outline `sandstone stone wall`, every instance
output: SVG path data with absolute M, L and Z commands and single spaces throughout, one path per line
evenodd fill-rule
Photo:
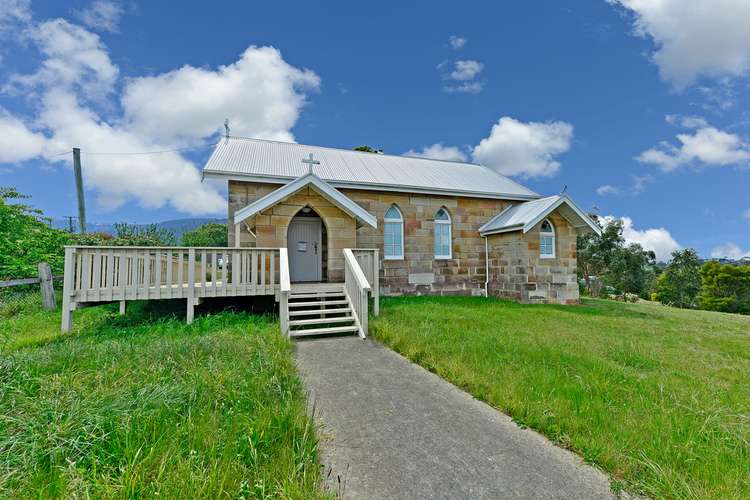
M 483 294 L 485 281 L 485 242 L 478 232 L 478 228 L 509 205 L 509 201 L 345 189 L 341 191 L 378 219 L 378 228 L 358 227 L 353 219 L 308 187 L 246 222 L 257 237 L 257 242 L 243 226 L 241 237 L 241 246 L 285 247 L 288 226 L 293 216 L 307 204 L 322 217 L 327 233 L 327 277 L 329 281 L 341 281 L 343 277 L 343 248 L 379 248 L 381 257 L 381 293 L 385 295 L 418 294 Z M 523 236 L 518 232 L 490 236 L 490 293 L 526 302 L 572 302 L 578 300 L 578 290 L 576 282 L 575 231 L 563 218 L 553 214 L 550 218 L 556 229 L 557 259 L 539 259 L 539 236 L 538 227 Z M 383 260 L 383 216 L 391 205 L 397 205 L 404 218 L 404 260 Z M 230 221 L 235 211 L 276 189 L 279 185 L 229 181 L 229 217 Z M 449 212 L 452 224 L 452 260 L 438 260 L 434 258 L 434 215 L 442 206 Z M 234 230 L 229 227 L 230 246 L 234 246 Z
M 524 235 L 519 232 L 505 233 L 489 236 L 490 280 L 488 289 L 491 295 L 509 298 L 526 303 L 549 303 L 570 304 L 579 302 L 579 293 L 576 270 L 576 230 L 560 215 L 552 213 L 548 218 L 555 228 L 555 258 L 541 258 L 539 253 L 540 223 L 530 231 Z

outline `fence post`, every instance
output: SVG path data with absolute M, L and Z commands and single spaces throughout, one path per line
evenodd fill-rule
M 75 274 L 74 249 L 70 247 L 65 247 L 64 275 L 64 281 L 62 303 L 62 308 L 61 331 L 66 333 L 70 330 L 72 319 L 72 306 L 71 297 L 75 284 L 76 279 Z
M 195 248 L 189 248 L 188 253 L 188 286 L 186 324 L 192 324 L 194 317 L 195 295 Z M 205 254 L 204 256 L 204 266 L 205 264 Z
M 40 288 L 44 309 L 51 311 L 56 309 L 56 307 L 51 270 L 49 264 L 45 262 L 40 262 L 38 265 L 38 271 L 40 283 Z

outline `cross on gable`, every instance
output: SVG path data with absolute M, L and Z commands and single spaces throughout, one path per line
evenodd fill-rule
M 314 154 L 310 153 L 308 159 L 304 159 L 300 160 L 304 163 L 309 165 L 309 173 L 313 173 L 313 166 L 315 165 L 319 165 L 320 163 L 321 162 L 313 159 L 313 155 Z

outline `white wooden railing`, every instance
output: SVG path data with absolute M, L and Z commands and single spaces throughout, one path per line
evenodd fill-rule
M 345 292 L 352 308 L 352 313 L 360 327 L 359 333 L 360 337 L 365 338 L 368 332 L 369 294 L 371 287 L 354 254 L 352 249 L 344 249 L 345 265 Z
M 380 269 L 379 256 L 379 250 L 368 248 L 353 248 L 352 252 L 364 274 L 371 287 L 371 295 L 373 299 L 373 315 L 379 316 L 379 273 Z
M 206 297 L 261 295 L 276 295 L 280 293 L 279 269 L 280 248 L 159 247 L 68 246 L 65 251 L 62 330 L 69 331 L 71 319 L 70 313 L 80 303 L 121 301 L 121 313 L 127 300 L 148 300 L 178 298 L 188 298 L 187 322 L 193 321 L 193 307 Z
M 289 297 L 291 290 L 291 286 L 288 259 L 288 252 L 287 248 L 280 248 L 279 251 L 280 289 L 279 306 L 280 328 L 283 335 L 289 335 Z

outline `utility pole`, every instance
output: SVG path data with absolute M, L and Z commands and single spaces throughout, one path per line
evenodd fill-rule
M 74 233 L 74 231 L 73 220 L 77 218 L 74 216 L 64 216 L 64 218 L 68 220 L 68 230 L 70 233 Z
M 80 231 L 83 235 L 86 231 L 85 202 L 82 175 L 80 156 L 80 148 L 73 148 L 73 164 L 75 176 L 77 194 Z

